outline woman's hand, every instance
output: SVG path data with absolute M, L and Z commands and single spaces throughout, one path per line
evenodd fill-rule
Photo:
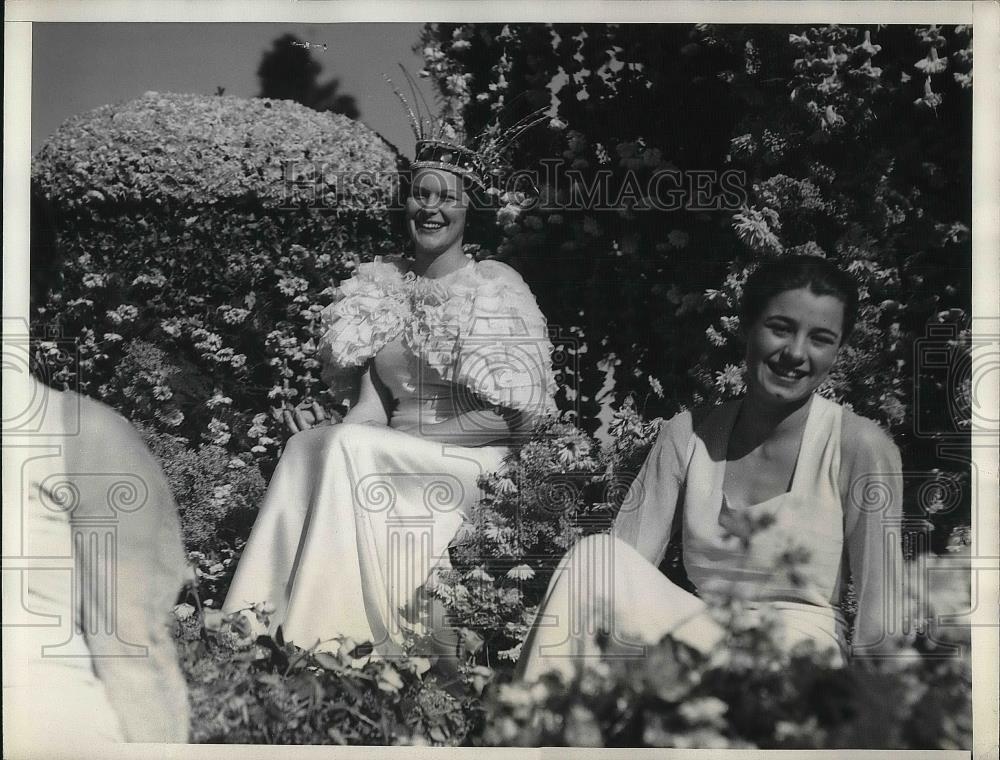
M 292 434 L 323 425 L 332 425 L 340 423 L 343 418 L 336 412 L 332 412 L 328 415 L 324 409 L 316 401 L 309 403 L 304 402 L 294 407 L 287 403 L 280 413 L 283 421 Z

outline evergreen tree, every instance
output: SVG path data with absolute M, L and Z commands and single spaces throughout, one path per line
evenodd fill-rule
M 303 46 L 302 41 L 292 34 L 286 34 L 274 41 L 272 49 L 265 54 L 257 71 L 260 87 L 259 97 L 266 98 L 292 100 L 315 110 L 339 113 L 356 120 L 360 114 L 355 98 L 350 95 L 339 93 L 340 80 L 335 77 L 322 84 L 318 80 L 323 66 L 314 59 L 309 49 Z

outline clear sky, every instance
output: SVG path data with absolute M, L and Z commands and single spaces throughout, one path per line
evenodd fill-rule
M 225 94 L 253 98 L 258 92 L 256 72 L 262 57 L 277 37 L 290 32 L 305 41 L 327 44 L 327 51 L 311 50 L 313 57 L 323 66 L 319 79 L 340 78 L 340 92 L 354 96 L 361 112 L 360 119 L 412 158 L 413 140 L 403 108 L 381 76 L 385 71 L 405 93 L 397 63 L 402 63 L 415 75 L 422 65 L 422 58 L 411 49 L 418 42 L 421 24 L 369 22 L 328 24 L 262 23 L 34 23 L 32 42 L 32 155 L 39 149 L 49 135 L 69 116 L 106 104 L 129 100 L 148 91 L 213 94 L 218 86 L 225 87 Z M 430 82 L 421 80 L 426 97 L 431 100 Z

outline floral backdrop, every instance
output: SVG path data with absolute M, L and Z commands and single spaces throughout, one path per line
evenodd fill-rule
M 393 147 L 358 122 L 286 101 L 153 93 L 69 119 L 35 158 L 32 178 L 55 205 L 64 266 L 45 303 L 33 304 L 39 369 L 48 382 L 99 397 L 135 421 L 162 463 L 181 510 L 185 540 L 200 583 L 175 611 L 178 644 L 191 687 L 194 740 L 279 743 L 554 744 L 703 747 L 968 747 L 971 735 L 969 658 L 947 655 L 968 636 L 933 626 L 934 614 L 968 610 L 968 579 L 957 574 L 917 605 L 917 638 L 894 658 L 834 670 L 813 652 L 780 652 L 765 631 L 746 629 L 737 604 L 718 613 L 733 635 L 726 650 L 702 659 L 668 638 L 643 662 L 610 660 L 587 670 L 572 685 L 552 678 L 530 689 L 509 682 L 521 644 L 558 557 L 581 535 L 607 528 L 655 436 L 659 419 L 691 406 L 739 395 L 744 385 L 735 308 L 749 267 L 762 259 L 793 253 L 827 256 L 856 274 L 863 289 L 858 332 L 823 392 L 886 426 L 904 453 L 910 560 L 940 570 L 970 543 L 968 375 L 943 373 L 920 360 L 928 342 L 945 350 L 954 369 L 968 357 L 971 313 L 971 27 L 460 24 L 431 24 L 418 42 L 446 118 L 471 134 L 547 105 L 553 119 L 518 142 L 512 158 L 518 169 L 560 165 L 562 172 L 536 177 L 537 205 L 498 212 L 498 244 L 476 255 L 501 257 L 520 269 L 538 296 L 558 343 L 561 418 L 546 423 L 500 472 L 483 479 L 483 497 L 452 544 L 452 567 L 433 592 L 462 623 L 458 672 L 450 682 L 419 656 L 390 662 L 373 659 L 365 642 L 345 642 L 338 654 L 315 654 L 267 637 L 254 640 L 217 610 L 286 434 L 274 409 L 309 398 L 334 407 L 349 393 L 350 377 L 333 389 L 322 382 L 316 348 L 319 313 L 356 263 L 403 246 L 391 217 L 402 160 Z M 716 179 L 704 203 L 659 209 L 649 191 L 657 177 L 675 172 L 739 177 L 722 202 Z M 663 570 L 682 584 L 681 546 L 672 546 Z M 943 462 L 936 452 L 945 440 L 959 453 Z

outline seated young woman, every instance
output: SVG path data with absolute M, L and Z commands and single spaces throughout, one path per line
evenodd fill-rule
M 312 426 L 322 414 L 299 409 L 287 414 L 294 431 L 277 466 L 223 608 L 230 614 L 261 604 L 270 613 L 269 630 L 305 648 L 339 650 L 342 641 L 371 644 L 379 656 L 401 655 L 409 636 L 446 627 L 439 615 L 428 623 L 419 621 L 441 608 L 426 608 L 424 590 L 436 569 L 448 567 L 448 547 L 466 512 L 480 497 L 479 476 L 498 470 L 517 433 L 554 408 L 551 346 L 545 321 L 528 286 L 512 267 L 496 261 L 476 261 L 463 254 L 463 240 L 474 194 L 483 182 L 462 166 L 463 148 L 454 145 L 442 155 L 440 143 L 420 143 L 404 211 L 414 255 L 360 265 L 355 276 L 341 283 L 325 316 L 327 331 L 321 342 L 329 373 L 361 366 L 363 372 L 358 400 L 340 424 Z M 452 641 L 443 629 L 439 654 Z
M 741 324 L 746 343 L 746 394 L 737 400 L 683 412 L 663 423 L 657 439 L 621 508 L 611 533 L 587 537 L 562 558 L 519 662 L 520 677 L 532 681 L 550 669 L 570 674 L 588 658 L 601 656 L 595 634 L 603 630 L 637 656 L 666 634 L 705 653 L 721 642 L 724 632 L 708 612 L 715 601 L 735 597 L 776 621 L 778 638 L 787 647 L 810 640 L 842 664 L 852 655 L 873 654 L 890 645 L 899 622 L 901 463 L 898 449 L 877 424 L 818 394 L 849 337 L 857 316 L 858 291 L 851 277 L 826 260 L 814 257 L 790 256 L 762 263 L 746 281 L 741 306 Z M 669 541 L 680 533 L 685 571 L 697 592 L 681 589 L 658 570 Z M 853 581 L 857 604 L 850 649 L 841 602 L 849 576 Z

